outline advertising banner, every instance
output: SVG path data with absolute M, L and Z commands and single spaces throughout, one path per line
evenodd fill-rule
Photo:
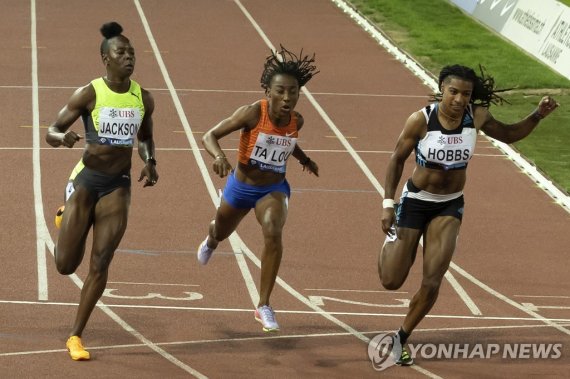
M 451 0 L 452 4 L 453 3 L 466 12 L 470 14 L 473 13 L 474 10 L 478 2 L 478 0 Z
M 479 0 L 472 14 L 473 16 L 481 21 L 488 26 L 500 33 L 509 18 L 513 12 L 517 3 L 521 0 Z
M 450 0 L 456 5 L 518 46 L 561 74 L 570 79 L 570 8 L 555 0 L 476 0 L 474 5 L 470 0 Z

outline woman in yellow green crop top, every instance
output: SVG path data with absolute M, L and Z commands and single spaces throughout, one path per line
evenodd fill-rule
M 71 148 L 84 137 L 69 129 L 80 116 L 84 122 L 86 144 L 82 158 L 72 172 L 65 194 L 65 205 L 55 252 L 56 269 L 65 276 L 74 273 L 84 257 L 86 240 L 90 228 L 93 227 L 93 242 L 88 276 L 85 280 L 75 321 L 66 345 L 72 360 L 90 360 L 90 353 L 83 348 L 81 335 L 92 312 L 106 286 L 109 265 L 126 229 L 130 199 L 130 170 L 134 140 L 138 139 L 138 153 L 145 163 L 140 175 L 139 182 L 145 179 L 144 187 L 155 185 L 158 179 L 154 149 L 152 115 L 154 108 L 154 101 L 150 93 L 143 89 L 134 81 L 130 79 L 135 63 L 134 49 L 127 38 L 122 35 L 122 27 L 114 21 L 103 25 L 100 30 L 104 38 L 101 44 L 101 57 L 106 69 L 106 76 L 94 80 L 87 85 L 76 90 L 48 130 L 45 140 L 53 147 L 63 146 Z M 105 221 L 94 224 L 95 219 Z

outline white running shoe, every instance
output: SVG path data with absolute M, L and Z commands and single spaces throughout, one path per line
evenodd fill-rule
M 279 331 L 279 326 L 276 321 L 275 317 L 275 313 L 270 305 L 263 305 L 255 310 L 254 317 L 255 315 L 255 319 L 261 323 L 263 327 L 263 331 L 270 332 Z
M 386 235 L 386 238 L 384 242 L 383 246 L 387 244 L 385 243 L 390 243 L 396 241 L 397 239 L 396 227 L 393 224 L 390 228 L 390 235 Z
M 200 264 L 202 265 L 206 265 L 211 257 L 215 249 L 209 248 L 207 245 L 208 237 L 206 237 L 206 238 L 200 245 L 197 252 L 197 258 Z

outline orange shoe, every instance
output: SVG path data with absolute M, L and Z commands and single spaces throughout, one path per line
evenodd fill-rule
M 82 346 L 81 338 L 77 336 L 72 336 L 67 340 L 66 345 L 67 349 L 71 358 L 76 361 L 89 360 L 90 358 L 90 353 L 84 349 L 83 344 Z
M 61 227 L 62 217 L 63 219 L 63 214 L 65 206 L 63 205 L 57 210 L 55 218 L 55 224 L 58 229 Z

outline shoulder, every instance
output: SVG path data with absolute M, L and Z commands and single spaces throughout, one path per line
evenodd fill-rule
M 146 112 L 152 112 L 154 109 L 154 98 L 151 92 L 141 87 L 140 87 L 142 99 L 145 109 Z
M 259 121 L 262 111 L 262 99 L 251 104 L 240 106 L 234 113 L 231 117 L 236 121 L 243 125 L 248 129 L 251 129 L 255 127 Z
M 410 115 L 406 121 L 401 137 L 406 138 L 418 139 L 423 137 L 427 131 L 427 124 L 426 117 L 423 110 L 418 110 Z
M 95 101 L 96 95 L 95 89 L 91 83 L 87 84 L 87 85 L 77 88 L 72 95 L 69 101 L 69 105 L 79 108 L 79 107 L 83 108 L 87 108 L 88 105 Z
M 427 124 L 426 117 L 426 113 L 424 113 L 424 109 L 422 109 L 412 113 L 408 118 L 405 125 L 409 125 L 421 127 L 425 127 Z

